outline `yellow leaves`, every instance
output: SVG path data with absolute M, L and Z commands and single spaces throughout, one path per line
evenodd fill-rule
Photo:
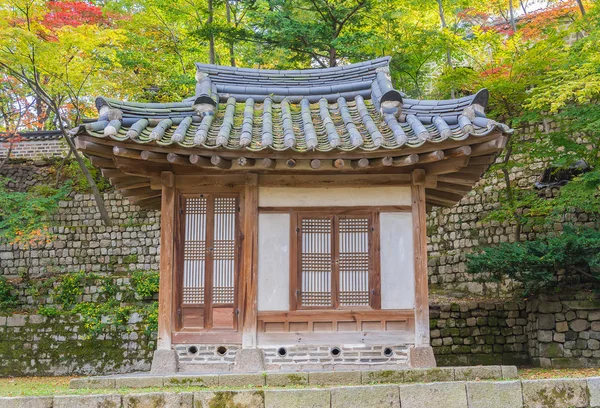
M 44 244 L 49 244 L 52 240 L 52 235 L 49 230 L 47 225 L 43 226 L 43 227 L 29 231 L 19 230 L 15 232 L 15 236 L 13 240 L 11 240 L 10 244 L 17 245 L 24 249 L 29 249 L 33 247 L 37 247 Z

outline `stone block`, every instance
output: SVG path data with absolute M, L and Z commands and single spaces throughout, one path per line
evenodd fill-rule
M 236 407 L 253 408 L 264 408 L 264 392 L 261 390 L 255 390 L 233 391 L 223 390 L 225 391 L 203 391 L 194 393 L 194 408 Z
M 362 383 L 361 372 L 359 371 L 332 371 L 330 372 L 313 372 L 309 373 L 309 384 L 312 385 L 326 386 L 331 385 L 358 385 Z
M 260 386 L 265 386 L 265 376 L 262 374 L 256 373 L 254 374 L 224 374 L 219 376 L 219 387 L 237 387 Z
M 426 369 L 414 369 L 406 370 L 404 374 L 404 382 L 425 382 L 454 381 L 454 369 L 450 367 L 438 367 L 440 368 Z
M 586 330 L 590 328 L 590 324 L 587 320 L 581 319 L 576 319 L 570 323 L 570 329 L 576 332 L 581 332 Z
M 115 388 L 115 378 L 105 377 L 90 377 L 86 378 L 74 378 L 70 380 L 69 384 L 70 388 L 75 389 L 108 389 Z
M 235 356 L 234 371 L 247 373 L 254 372 L 260 372 L 264 371 L 264 351 L 261 349 L 241 349 L 237 351 Z
M 521 385 L 521 381 L 505 381 L 501 382 L 468 382 L 466 385 L 467 389 L 468 407 L 471 408 L 522 408 L 523 405 Z
M 466 408 L 467 404 L 466 391 L 464 382 L 437 382 L 439 383 L 399 385 L 400 392 L 401 408 Z
M 474 366 L 470 367 L 456 367 L 454 370 L 454 380 L 459 381 L 469 380 L 498 379 L 502 378 L 502 370 L 501 366 Z
M 304 385 L 308 384 L 308 380 L 309 374 L 305 372 L 299 372 L 295 373 L 267 373 L 266 380 L 266 386 L 280 387 L 293 386 Z
M 76 395 L 54 396 L 53 408 L 83 408 L 81 407 L 90 408 L 121 408 L 121 395 Z
M 206 387 L 215 387 L 219 386 L 219 375 L 174 375 L 164 377 L 164 386 L 183 386 Z
M 564 407 L 579 408 L 588 407 L 587 381 L 584 379 L 547 379 L 543 380 L 522 380 L 523 399 L 524 407 L 529 408 Z
M 0 408 L 52 408 L 53 404 L 53 397 L 0 397 Z
M 153 392 L 155 393 L 133 394 L 129 394 L 123 395 L 123 408 L 147 408 L 151 407 L 170 408 L 192 408 L 193 404 L 191 396 L 191 393 L 177 394 L 178 393 Z
M 590 407 L 595 408 L 600 408 L 600 377 L 591 377 L 587 379 L 587 384 L 589 396 L 589 403 Z
M 350 407 L 357 408 L 393 408 L 395 407 L 400 408 L 400 396 L 398 386 L 384 385 L 376 386 L 342 387 L 331 389 L 331 408 L 346 408 Z
M 362 371 L 362 384 L 373 384 L 396 383 L 400 383 L 404 382 L 404 378 L 405 370 L 378 370 L 376 371 Z
M 127 376 L 115 377 L 115 388 L 138 388 L 159 387 L 163 387 L 163 377 L 158 376 L 146 375 L 133 375 L 129 376 L 125 375 Z
M 292 389 L 288 390 L 264 390 L 264 408 L 331 408 L 331 395 L 330 390 L 318 389 Z
M 558 302 L 540 302 L 538 307 L 541 314 L 542 313 L 557 313 L 562 311 L 562 305 Z
M 538 329 L 545 330 L 550 330 L 554 329 L 555 325 L 555 318 L 553 314 L 540 314 L 538 317 Z
M 559 343 L 541 343 L 539 348 L 540 352 L 540 357 L 546 357 L 550 358 L 563 357 L 564 355 L 564 351 L 563 344 Z
M 512 365 L 503 365 L 502 367 L 501 365 L 502 374 L 502 378 L 507 379 L 513 379 L 518 377 L 518 371 L 516 366 Z
M 177 355 L 175 350 L 170 350 L 158 349 L 154 353 L 151 369 L 152 374 L 176 374 L 178 371 L 178 366 Z
M 436 363 L 434 354 L 431 346 L 423 346 L 421 347 L 410 347 L 409 352 L 409 361 L 410 367 L 415 368 L 427 368 L 436 367 Z

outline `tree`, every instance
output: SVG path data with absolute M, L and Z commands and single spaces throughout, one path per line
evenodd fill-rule
M 84 96 L 93 88 L 97 89 L 106 86 L 102 81 L 101 69 L 110 67 L 110 63 L 115 61 L 113 47 L 120 39 L 120 34 L 108 26 L 108 20 L 87 16 L 89 9 L 88 5 L 75 2 L 70 3 L 69 12 L 62 12 L 57 15 L 45 8 L 46 2 L 35 0 L 9 0 L 0 11 L 0 68 L 5 74 L 14 78 L 30 90 L 37 100 L 45 105 L 53 116 L 52 122 L 61 132 L 73 155 L 77 161 L 91 188 L 104 223 L 110 226 L 110 219 L 97 186 L 76 149 L 68 130 L 80 123 L 82 110 L 86 107 Z M 86 13 L 84 20 L 92 24 L 81 24 L 82 12 Z
M 256 38 L 260 42 L 289 50 L 293 52 L 292 60 L 305 61 L 306 65 L 316 64 L 321 67 L 335 67 L 340 63 L 340 59 L 356 59 L 360 54 L 360 39 L 371 34 L 360 29 L 365 17 L 374 4 L 372 0 L 333 1 L 321 0 L 304 1 L 300 0 L 285 1 L 279 0 L 269 0 L 260 3 L 253 15 L 257 29 Z

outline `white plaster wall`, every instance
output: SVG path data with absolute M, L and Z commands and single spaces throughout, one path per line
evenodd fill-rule
M 258 311 L 289 311 L 290 240 L 290 214 L 266 214 L 259 214 L 258 223 Z
M 297 207 L 342 206 L 346 207 L 361 206 L 411 205 L 411 192 L 410 187 L 402 186 L 376 186 L 374 187 L 280 187 L 259 187 L 259 207 Z
M 382 309 L 413 309 L 415 305 L 415 300 L 413 233 L 412 213 L 407 213 L 397 212 L 393 213 L 380 213 L 381 265 L 381 295 Z

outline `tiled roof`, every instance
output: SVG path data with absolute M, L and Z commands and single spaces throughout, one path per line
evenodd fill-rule
M 371 61 L 334 68 L 286 71 L 260 70 L 197 64 L 197 83 L 195 96 L 179 103 L 138 103 L 121 101 L 109 98 L 98 98 L 96 104 L 100 113 L 97 121 L 80 126 L 75 132 L 112 140 L 159 146 L 248 151 L 266 150 L 304 152 L 391 150 L 450 140 L 462 140 L 472 136 L 485 136 L 494 131 L 509 133 L 508 127 L 485 117 L 484 110 L 489 95 L 485 89 L 474 95 L 452 100 L 419 100 L 404 98 L 401 93 L 393 89 L 389 76 L 389 57 Z
M 60 130 L 44 130 L 40 131 L 35 131 L 19 132 L 19 135 L 26 141 L 37 141 L 56 140 L 61 138 L 62 134 Z M 0 140 L 2 137 L 0 134 Z

